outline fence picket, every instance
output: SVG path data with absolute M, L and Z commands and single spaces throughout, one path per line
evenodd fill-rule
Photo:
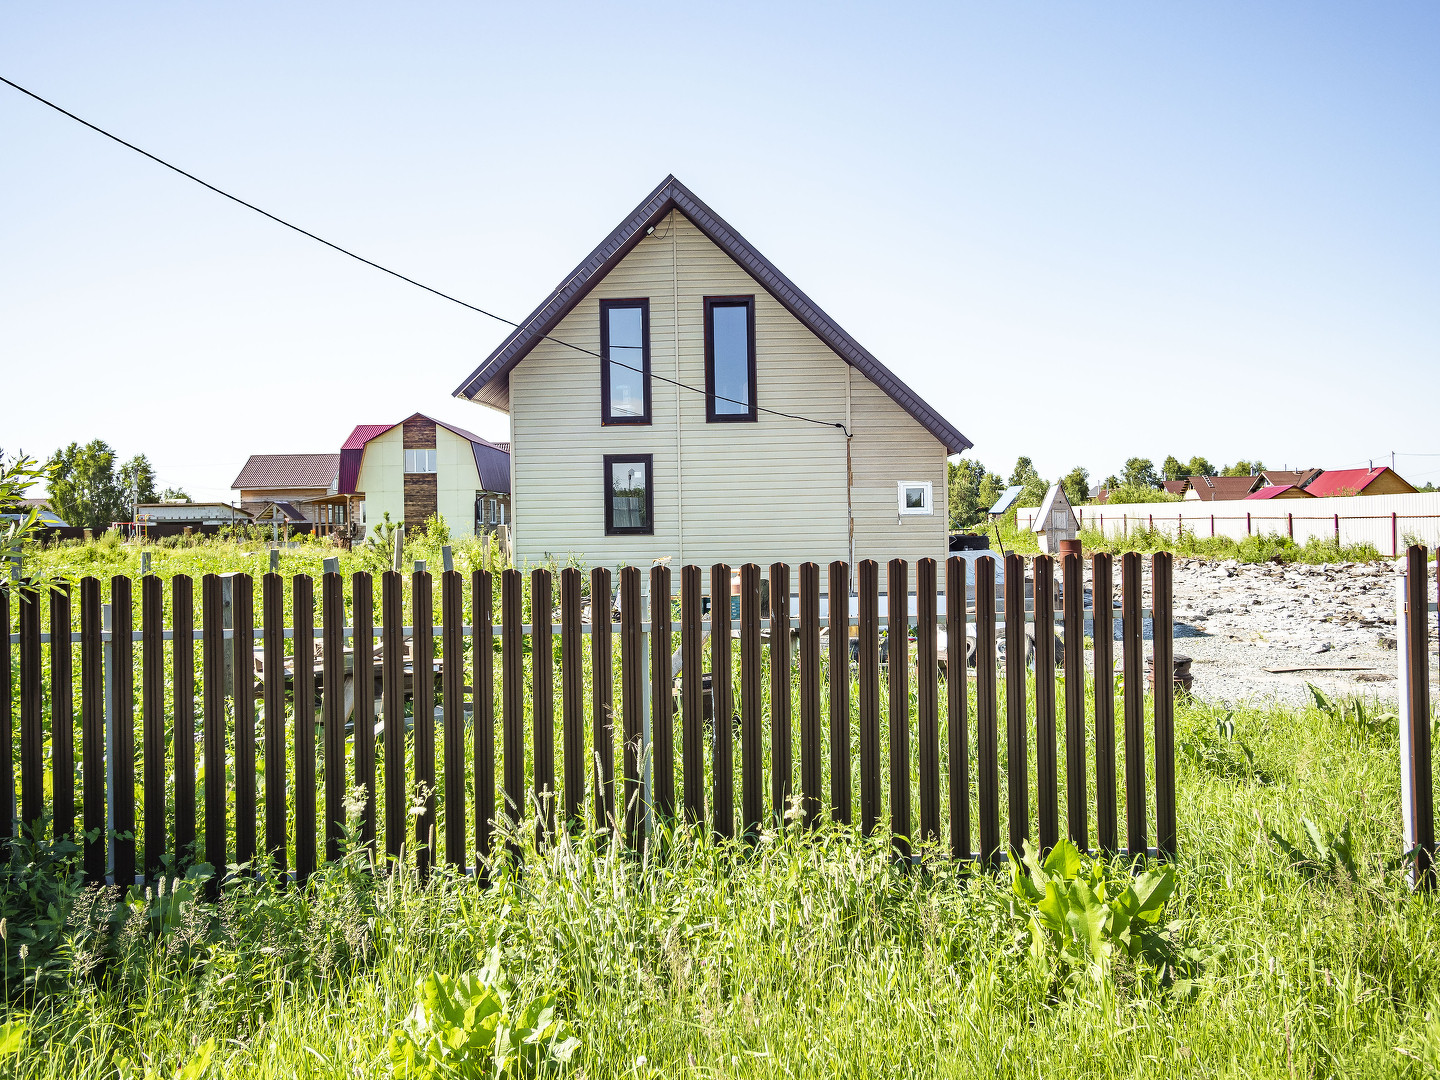
M 270 572 L 263 575 L 261 586 L 262 618 L 263 713 L 265 774 L 265 849 L 278 873 L 285 874 L 288 868 L 287 835 L 287 779 L 284 614 L 284 582 L 281 574 Z M 176 624 L 177 672 L 179 667 L 178 654 L 182 631 L 178 620 Z M 178 613 L 180 602 L 177 586 L 174 603 Z M 180 769 L 177 756 L 177 807 Z M 177 808 L 177 846 L 179 829 L 179 816 Z M 193 752 L 193 733 L 190 743 Z
M 560 574 L 562 722 L 563 768 L 563 812 L 561 817 L 565 827 L 569 830 L 580 825 L 586 777 L 584 715 L 585 705 L 583 658 L 584 648 L 582 618 L 584 578 L 577 567 L 566 567 Z
M 175 575 L 171 580 L 172 662 L 174 671 L 172 734 L 174 782 L 175 853 L 185 862 L 197 856 L 196 845 L 198 833 L 196 782 L 195 678 L 194 645 L 194 598 L 193 579 L 187 575 Z M 99 581 L 94 583 L 94 678 L 98 684 L 103 674 L 101 663 Z M 84 780 L 86 793 L 86 828 L 90 830 L 89 815 L 89 796 L 91 782 L 87 773 Z M 84 586 L 82 582 L 82 635 L 87 635 Z M 103 716 L 96 715 L 95 722 L 98 728 L 99 745 L 103 747 Z M 283 786 L 285 773 L 282 759 L 277 781 Z M 82 669 L 85 664 L 85 643 L 82 639 Z M 103 822 L 103 803 L 99 820 Z M 82 714 L 86 703 L 82 697 Z
M 791 652 L 789 602 L 789 567 L 783 563 L 774 563 L 769 568 L 770 625 L 771 749 L 771 822 L 782 825 L 792 791 L 793 754 L 791 710 Z
M 1025 612 L 1026 562 L 1020 555 L 1006 555 L 1004 566 L 1004 613 L 1006 652 L 1006 735 L 1008 802 L 1008 830 L 1010 851 L 1018 857 L 1029 834 L 1028 756 Z
M 441 577 L 443 751 L 444 763 L 445 860 L 456 869 L 466 866 L 466 836 L 467 828 L 464 694 L 465 684 L 463 578 L 457 570 L 447 570 Z
M 1113 559 L 1109 553 L 1095 553 L 1092 558 L 1093 661 L 1094 685 L 1097 848 L 1102 852 L 1112 854 L 1118 850 L 1117 770 L 1115 736 L 1113 636 Z
M 414 834 L 418 870 L 422 877 L 426 876 L 434 862 L 436 842 L 435 828 L 436 816 L 435 783 L 436 779 L 435 724 L 433 582 L 428 571 L 416 569 L 411 576 L 412 636 L 412 682 L 413 748 L 416 794 L 422 812 L 416 817 Z
M 880 774 L 879 603 L 879 565 L 875 560 L 862 560 L 858 568 L 858 630 L 857 645 L 860 802 L 862 834 L 871 836 L 878 824 L 880 808 Z
M 373 584 L 370 573 L 354 572 L 351 579 L 353 638 L 353 755 L 354 785 L 362 792 L 360 812 L 360 841 L 374 853 L 376 834 L 375 675 Z M 281 689 L 283 714 L 283 684 Z
M 905 560 L 895 559 L 887 564 L 887 631 L 886 635 L 888 680 L 890 824 L 893 851 L 898 858 L 909 859 L 912 849 L 911 793 L 909 738 L 909 715 L 908 566 Z
M 105 692 L 103 673 L 103 615 L 101 581 L 88 575 L 80 581 L 81 671 L 81 762 L 83 850 L 82 859 L 85 879 L 91 884 L 104 883 L 106 863 L 105 725 L 103 703 Z M 4 664 L 0 672 L 0 701 L 4 706 L 3 743 L 0 747 L 0 781 L 8 782 L 10 765 L 9 742 L 9 618 L 7 589 L 0 587 L 0 625 L 5 629 L 6 647 L 0 654 Z M 9 804 L 11 788 L 7 786 L 0 796 L 4 801 L 4 835 L 10 835 Z M 177 653 L 176 664 L 177 724 L 180 684 L 183 673 Z M 193 780 L 190 807 L 191 836 L 193 840 Z M 177 826 L 181 808 L 179 787 L 177 783 Z M 177 601 L 176 618 L 183 614 Z M 177 771 L 181 763 L 177 752 Z
M 143 873 L 147 880 L 153 880 L 162 870 L 161 856 L 166 850 L 165 791 L 165 704 L 163 632 L 164 609 L 162 580 L 154 574 L 141 578 L 142 671 L 143 821 L 144 848 Z M 52 619 L 52 657 L 56 651 L 55 623 Z
M 212 893 L 218 891 L 218 882 L 224 878 L 227 866 L 226 720 L 225 707 L 226 689 L 224 675 L 225 665 L 222 610 L 223 603 L 222 582 L 218 575 L 208 574 L 202 578 L 203 675 L 203 754 L 204 778 L 205 858 L 215 869 L 216 877 L 212 879 Z M 119 606 L 114 604 L 115 593 L 112 585 L 112 602 L 115 618 L 112 624 L 118 629 L 127 621 L 121 616 Z M 123 634 L 116 633 L 116 669 L 122 666 L 118 645 Z M 117 843 L 116 870 L 117 883 L 121 880 L 120 859 Z M 120 818 L 117 801 L 117 829 Z
M 947 558 L 945 583 L 946 609 L 947 769 L 950 853 L 953 860 L 969 860 L 972 854 L 971 841 L 969 754 L 968 651 L 966 612 L 967 604 L 967 569 L 965 561 L 957 555 Z
M 593 743 L 595 788 L 594 800 L 596 829 L 601 832 L 608 832 L 618 827 L 615 802 L 613 668 L 611 574 L 605 567 L 594 567 L 591 572 L 591 678 Z
M 849 608 L 850 586 L 848 563 L 836 559 L 829 566 L 829 663 L 828 668 L 831 814 L 834 820 L 849 825 L 852 819 L 851 802 Z
M 10 637 L 12 625 L 11 606 L 12 588 L 6 583 L 0 582 L 0 635 L 4 642 L 4 648 L 0 650 L 0 841 L 7 841 L 14 836 L 15 814 L 15 795 L 13 753 L 14 704 L 12 697 L 13 664 Z M 8 857 L 8 843 L 0 842 L 0 858 Z
M 315 737 L 316 718 L 315 699 L 314 599 L 312 577 L 301 574 L 292 577 L 293 645 L 293 742 L 294 746 L 295 872 L 297 878 L 303 885 L 316 868 L 316 823 L 317 811 Z M 207 797 L 210 771 L 207 767 Z M 207 624 L 207 645 L 210 637 Z
M 133 632 L 134 620 L 131 579 L 118 576 L 112 578 L 111 593 L 114 685 L 111 689 L 112 715 L 113 719 L 108 780 L 114 784 L 110 794 L 113 811 L 113 869 L 115 883 L 126 889 L 135 882 L 135 831 L 136 821 L 133 777 L 134 773 L 134 662 Z
M 1034 591 L 1036 779 L 1037 835 L 1041 851 L 1050 851 L 1059 840 L 1058 781 L 1053 592 L 1054 584 L 1054 560 L 1048 555 L 1040 555 L 1033 560 Z
M 693 824 L 702 823 L 705 817 L 704 721 L 702 607 L 702 585 L 701 568 L 697 565 L 686 565 L 681 568 L 680 602 L 681 642 L 680 646 L 681 684 L 683 807 L 686 819 Z
M 657 817 L 666 821 L 674 820 L 676 805 L 674 783 L 673 696 L 671 574 L 668 566 L 661 565 L 650 568 L 650 610 L 651 632 L 650 667 L 651 689 L 651 796 L 652 808 Z
M 712 700 L 713 768 L 711 816 L 713 834 L 718 838 L 733 838 L 735 834 L 733 759 L 734 737 L 734 706 L 732 682 L 732 650 L 731 571 L 728 565 L 720 563 L 711 568 L 711 696 Z
M 553 581 L 551 572 L 542 568 L 531 571 L 531 643 L 532 683 L 533 783 L 534 797 L 540 813 L 537 829 L 537 844 L 554 835 L 555 825 L 554 704 L 553 679 Z
M 249 574 L 237 574 L 232 577 L 233 671 L 233 712 L 235 719 L 235 814 L 236 862 L 243 865 L 254 859 L 256 852 L 257 811 L 254 678 L 253 665 L 255 634 L 253 602 L 253 580 Z
M 54 811 L 52 828 L 55 839 L 73 838 L 75 825 L 74 722 L 72 620 L 71 584 L 62 581 L 54 584 L 50 591 L 51 661 L 51 694 L 52 786 Z
M 763 745 L 761 728 L 762 700 L 761 570 L 758 564 L 746 563 L 741 566 L 740 637 L 740 694 L 742 817 L 742 835 L 751 842 L 756 842 L 764 817 Z
M 938 613 L 937 601 L 938 567 L 934 558 L 923 558 L 916 563 L 917 620 L 916 635 L 917 760 L 920 813 L 919 835 L 923 842 L 938 842 L 940 832 L 939 708 L 938 691 Z
M 644 698 L 642 666 L 644 662 L 642 594 L 640 568 L 626 565 L 620 569 L 621 677 L 622 749 L 624 835 L 627 847 L 638 851 L 644 844 L 641 780 Z
M 1407 549 L 1404 587 L 1405 640 L 1398 645 L 1406 650 L 1405 667 L 1409 684 L 1401 689 L 1407 696 L 1409 761 L 1401 762 L 1408 774 L 1414 857 L 1412 879 L 1418 888 L 1433 890 L 1436 884 L 1431 705 L 1429 678 L 1428 552 L 1424 546 L 1414 545 Z M 1437 565 L 1437 580 L 1440 580 L 1440 565 Z
M 475 792 L 475 830 L 477 857 L 476 870 L 483 875 L 486 871 L 486 863 L 493 855 L 493 824 L 495 816 L 495 704 L 494 700 L 493 579 L 489 570 L 481 569 L 472 573 L 471 584 L 473 676 L 474 680 L 473 712 Z
M 1086 737 L 1084 641 L 1084 592 L 1081 556 L 1077 551 L 1062 556 L 1063 665 L 1065 689 L 1067 836 L 1081 851 L 1088 850 L 1088 800 L 1085 741 Z
M 322 751 L 324 775 L 324 831 L 327 862 L 338 859 L 345 826 L 346 767 L 344 750 L 345 738 L 345 619 L 344 580 L 338 572 L 326 572 L 321 577 L 322 671 Z M 237 760 L 240 755 L 237 736 Z M 240 676 L 237 669 L 237 690 Z
M 504 811 L 512 827 L 517 828 L 525 812 L 524 709 L 523 664 L 524 637 L 523 624 L 523 577 L 519 570 L 512 568 L 502 571 L 501 590 L 503 777 L 505 801 Z M 518 858 L 519 849 L 512 837 L 509 847 L 512 853 Z
M 819 566 L 813 562 L 805 562 L 799 568 L 799 715 L 800 737 L 800 786 L 802 819 L 808 827 L 815 827 L 819 822 L 822 794 L 821 726 L 820 707 L 821 684 L 820 663 Z
M 26 835 L 39 826 L 44 811 L 44 724 L 42 620 L 39 591 L 32 585 L 19 589 L 19 641 L 20 678 L 19 743 L 21 782 L 21 824 Z M 10 649 L 7 635 L 6 650 Z
M 995 558 L 987 555 L 977 559 L 975 565 L 976 597 L 976 675 L 977 697 L 976 722 L 978 821 L 981 862 L 990 867 L 1000 858 L 998 732 L 998 652 L 995 598 Z
M 407 840 L 408 800 L 405 767 L 405 652 L 403 579 L 400 572 L 392 569 L 383 572 L 381 578 L 381 608 L 382 690 L 386 855 L 392 859 L 398 859 Z
M 1123 698 L 1127 840 L 1128 855 L 1132 858 L 1145 855 L 1148 845 L 1145 781 L 1144 685 L 1141 579 L 1141 557 L 1138 552 L 1126 552 L 1122 557 Z
M 1166 551 L 1152 555 L 1151 595 L 1153 655 L 1154 749 L 1157 852 L 1163 858 L 1175 856 L 1177 847 L 1174 767 L 1174 729 L 1173 622 L 1171 604 L 1173 589 L 1173 556 Z

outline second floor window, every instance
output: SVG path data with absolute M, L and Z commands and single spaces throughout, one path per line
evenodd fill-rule
M 650 424 L 651 418 L 649 327 L 648 322 L 648 299 L 606 300 L 600 302 L 602 366 L 601 370 L 602 424 Z
M 704 300 L 707 421 L 756 421 L 756 362 L 753 296 L 738 297 L 708 297 Z
M 436 449 L 405 449 L 405 473 L 410 474 L 431 474 L 436 473 Z

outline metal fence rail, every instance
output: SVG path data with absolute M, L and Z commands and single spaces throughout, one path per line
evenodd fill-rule
M 680 567 L 677 621 L 669 567 L 619 570 L 617 620 L 584 621 L 585 599 L 617 596 L 609 569 L 517 572 L 411 573 L 409 605 L 399 571 L 379 575 L 359 574 L 322 574 L 317 614 L 314 578 L 265 574 L 255 583 L 248 575 L 204 576 L 196 626 L 192 578 L 178 575 L 166 585 L 159 577 L 112 578 L 108 606 L 94 577 L 48 590 L 0 587 L 0 794 L 10 805 L 0 836 L 52 814 L 54 834 L 80 838 L 87 879 L 126 882 L 155 877 L 165 855 L 192 851 L 224 872 L 265 852 L 301 881 L 341 849 L 347 795 L 359 790 L 361 839 L 393 857 L 416 850 L 423 870 L 436 859 L 482 871 L 495 853 L 496 823 L 539 806 L 538 842 L 578 824 L 588 795 L 597 825 L 639 848 L 668 820 L 683 818 L 723 838 L 753 838 L 786 813 L 796 776 L 802 820 L 851 822 L 851 785 L 858 783 L 860 829 L 887 829 L 898 859 L 920 848 L 989 864 L 1002 857 L 1000 768 L 1005 767 L 1007 845 L 1014 850 L 1034 833 L 1047 848 L 1064 832 L 1082 848 L 1173 856 L 1176 846 L 1170 623 L 1171 555 L 1153 555 L 1147 608 L 1140 555 L 1121 557 L 1125 845 L 1119 843 L 1112 625 L 1115 604 L 1111 555 L 1093 555 L 1092 605 L 1086 608 L 1080 555 L 1064 555 L 1054 591 L 1055 559 L 1006 557 L 1004 604 L 995 602 L 996 560 L 979 558 L 970 591 L 963 560 L 890 561 L 883 615 L 877 562 L 831 563 L 824 595 L 817 563 L 798 566 L 796 599 L 762 615 L 762 579 L 773 597 L 790 597 L 790 566 L 740 567 L 737 611 L 731 614 L 731 567 Z M 1153 728 L 1147 735 L 1142 621 L 1155 615 Z M 1094 724 L 1086 716 L 1084 633 L 1095 627 Z M 1047 633 L 1026 647 L 1026 620 L 1063 630 L 1061 654 Z M 1006 638 L 1003 744 L 998 696 L 999 634 Z M 967 641 L 974 639 L 976 706 L 971 717 Z M 1065 676 L 1062 729 L 1056 692 L 1057 663 Z M 51 632 L 42 632 L 41 604 L 48 601 Z M 850 605 L 828 605 L 828 595 L 851 595 Z M 1151 753 L 1155 791 L 1145 791 Z M 1058 755 L 1064 731 L 1064 788 Z

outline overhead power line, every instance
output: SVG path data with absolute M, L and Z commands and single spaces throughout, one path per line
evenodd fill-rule
M 73 113 L 52 101 L 1 75 L 0 82 L 91 130 L 205 188 L 278 224 L 350 258 L 436 296 L 519 330 L 522 324 L 428 285 L 333 242 L 229 192 Z M 757 411 L 802 422 L 837 428 L 849 437 L 850 433 L 843 423 L 822 420 L 755 405 Z M 709 393 L 703 389 L 651 372 L 650 378 L 721 401 L 751 408 L 751 403 Z M 541 338 L 586 355 L 607 361 L 601 353 L 546 334 L 540 334 Z M 645 375 L 644 370 L 608 357 L 608 362 Z

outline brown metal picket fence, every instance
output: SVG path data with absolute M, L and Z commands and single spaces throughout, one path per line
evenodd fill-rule
M 1435 570 L 1435 601 L 1431 601 L 1431 582 L 1427 548 L 1417 545 L 1408 548 L 1405 555 L 1405 571 L 1397 599 L 1397 648 L 1399 663 L 1399 725 L 1401 768 L 1401 796 L 1404 839 L 1412 881 L 1418 888 L 1435 888 L 1437 855 L 1434 810 L 1434 785 L 1431 730 L 1433 717 L 1430 685 L 1431 613 L 1440 607 L 1440 562 Z
M 153 575 L 139 579 L 139 629 L 132 579 L 113 577 L 106 606 L 98 578 L 44 588 L 0 587 L 0 796 L 11 804 L 0 837 L 52 815 L 53 834 L 80 839 L 86 878 L 124 882 L 156 877 L 167 853 L 192 851 L 224 872 L 266 853 L 301 882 L 340 852 L 351 789 L 361 792 L 360 839 L 396 858 L 407 845 L 426 869 L 434 859 L 483 871 L 495 856 L 500 814 L 517 823 L 538 805 L 537 841 L 578 823 L 590 798 L 594 825 L 638 849 L 653 828 L 682 816 L 721 839 L 753 838 L 792 803 L 796 736 L 802 821 L 852 823 L 851 787 L 858 780 L 860 830 L 888 829 L 898 859 L 923 849 L 991 865 L 1032 836 L 1046 849 L 1061 838 L 1057 670 L 1063 675 L 1065 834 L 1084 850 L 1174 856 L 1176 844 L 1170 554 L 1150 558 L 1155 684 L 1147 748 L 1141 557 L 1127 552 L 1120 562 L 1124 843 L 1120 839 L 1114 655 L 1114 567 L 1108 553 L 1092 556 L 1093 600 L 1086 608 L 1081 556 L 1063 555 L 1057 591 L 1053 558 L 1006 556 L 1002 604 L 997 604 L 995 559 L 978 558 L 971 591 L 961 558 L 945 562 L 890 560 L 883 613 L 878 562 L 831 563 L 825 596 L 837 598 L 822 621 L 821 567 L 799 565 L 793 635 L 789 565 L 770 565 L 766 595 L 759 565 L 739 567 L 738 617 L 732 613 L 730 566 L 679 568 L 679 621 L 672 622 L 672 570 L 650 568 L 647 612 L 642 570 L 592 571 L 588 591 L 602 613 L 618 594 L 618 619 L 585 620 L 585 579 L 579 569 L 529 571 L 531 622 L 524 622 L 526 573 L 441 573 L 437 622 L 433 576 L 417 566 L 406 591 L 400 572 L 379 574 L 379 622 L 369 573 L 345 578 L 321 575 L 318 622 L 312 577 L 261 576 L 258 614 L 249 575 L 204 576 L 196 626 L 193 579 L 182 575 L 165 582 Z M 558 580 L 561 776 L 555 777 L 554 589 Z M 1033 673 L 1027 670 L 1026 614 L 1038 629 L 1056 625 L 1052 594 L 1061 595 L 1062 654 L 1056 658 L 1054 633 L 1035 633 Z M 1094 638 L 1093 726 L 1088 718 L 1083 636 L 1091 624 Z M 999 624 L 1003 619 L 1005 696 L 999 702 Z M 1001 842 L 1001 761 L 1006 772 L 1006 843 Z M 678 655 L 678 708 L 672 701 L 672 655 Z M 675 792 L 678 715 L 681 797 Z M 1147 792 L 1147 754 L 1153 754 L 1153 793 Z M 822 682 L 825 636 L 833 662 Z M 1037 789 L 1030 805 L 1031 739 Z M 613 636 L 619 635 L 618 700 Z M 78 770 L 74 716 L 79 701 Z

